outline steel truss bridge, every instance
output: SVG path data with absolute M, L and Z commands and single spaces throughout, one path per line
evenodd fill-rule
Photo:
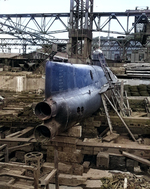
M 7 48 L 11 48 L 14 46 L 23 46 L 23 51 L 25 54 L 27 46 L 40 46 L 56 44 L 66 44 L 68 41 L 67 36 L 68 38 L 68 33 L 71 25 L 74 25 L 70 21 L 70 13 L 41 13 L 43 14 L 37 13 L 39 14 L 0 14 L 0 34 L 2 34 L 0 38 L 0 43 L 1 49 Z M 142 45 L 146 45 L 148 37 L 150 34 L 150 28 L 149 24 L 150 18 L 150 11 L 148 8 L 143 10 L 128 10 L 124 12 L 95 12 L 88 15 L 88 17 L 92 18 L 93 22 L 93 26 L 92 31 L 95 32 L 100 32 L 101 36 L 103 33 L 107 33 L 109 39 L 112 34 L 117 36 L 121 35 L 122 36 L 132 36 L 131 40 L 139 41 Z M 64 34 L 66 39 L 63 39 Z M 7 34 L 7 38 L 5 35 L 3 34 Z

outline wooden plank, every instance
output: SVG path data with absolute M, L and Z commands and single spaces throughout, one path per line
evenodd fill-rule
M 21 138 L 11 137 L 13 138 L 8 138 L 0 139 L 0 142 L 5 142 L 3 143 L 8 142 L 28 142 L 26 143 L 30 142 L 35 143 L 37 142 L 35 138 L 31 137 L 33 138 Z
M 14 174 L 8 173 L 1 173 L 0 176 L 8 176 L 17 178 L 22 179 L 31 180 L 35 180 L 31 177 L 25 176 L 16 174 L 12 173 Z
M 50 140 L 50 142 L 57 142 L 71 144 L 76 144 L 78 140 L 77 138 L 72 137 L 68 137 L 56 136 L 55 138 Z
M 2 144 L 4 145 L 0 146 L 0 150 L 2 150 L 7 147 L 7 144 Z
M 4 163 L 0 162 L 1 167 L 2 166 L 7 166 L 7 167 L 11 166 L 9 167 L 21 168 L 29 170 L 32 170 L 34 175 L 34 189 L 38 189 L 38 187 L 39 181 L 37 168 L 33 167 L 34 166 L 20 165 L 19 163 L 19 165 L 11 163 Z M 23 180 L 23 177 L 22 178 Z
M 104 140 L 102 141 L 106 141 L 109 142 L 119 137 L 119 134 L 115 133 L 110 133 L 110 135 L 108 135 L 102 139 Z
M 59 189 L 59 185 L 58 172 L 58 148 L 59 147 L 55 146 L 54 153 L 54 164 L 55 168 L 57 171 L 56 170 L 55 181 L 55 185 L 56 189 Z M 47 189 L 48 189 L 48 188 L 47 187 Z
M 53 169 L 47 176 L 44 180 L 41 180 L 41 185 L 45 185 L 45 187 L 48 183 L 49 185 L 50 180 L 54 177 L 57 171 L 56 169 Z
M 8 107 L 4 107 L 3 110 L 23 110 L 23 108 L 19 108 L 18 106 L 18 108 L 11 106 L 6 106 Z
M 14 178 L 10 179 L 10 180 L 7 184 L 12 186 L 15 182 L 16 180 L 16 178 Z
M 21 132 L 22 131 L 17 131 L 19 132 L 11 133 L 11 134 L 6 136 L 6 138 L 12 137 L 16 137 L 17 134 L 18 136 Z
M 115 111 L 122 122 L 131 136 L 134 141 L 136 141 L 135 137 L 134 136 L 127 125 L 124 120 L 121 116 L 117 110 L 113 105 L 105 93 L 104 94 L 105 98 L 106 98 Z
M 18 145 L 20 146 L 15 146 L 8 148 L 9 152 L 9 153 L 15 150 L 27 148 L 25 147 L 29 147 L 33 145 L 32 143 L 26 143 L 28 144 Z
M 4 153 L 0 153 L 0 158 L 4 157 Z
M 137 71 L 132 70 L 128 70 L 126 71 L 127 75 L 129 73 L 134 73 L 138 74 L 136 73 L 143 74 L 150 74 L 150 71 L 145 71 L 137 70 L 139 71 L 135 70 Z
M 18 138 L 23 137 L 27 137 L 28 133 L 31 133 L 34 129 L 34 127 L 28 127 L 24 129 L 20 132 L 22 133 L 17 136 Z M 32 132 L 32 134 L 33 134 L 33 133 Z
M 2 158 L 0 158 L 0 162 L 3 161 L 4 161 L 4 157 Z
M 105 97 L 104 98 L 104 94 L 101 94 L 101 98 L 102 98 L 103 105 L 105 112 L 108 124 L 110 129 L 110 133 L 112 134 L 112 129 L 113 131 L 112 125 L 108 111 Z
M 150 153 L 150 146 L 146 145 L 137 144 L 136 142 L 133 142 L 133 144 L 129 143 L 131 144 L 127 144 L 111 143 L 107 143 L 103 142 L 105 143 L 91 142 L 86 142 L 78 141 L 77 143 L 77 147 L 82 147 L 82 148 L 86 147 L 90 147 L 95 148 L 93 147 L 106 148 L 116 148 L 121 150 L 124 149 L 136 150 L 149 151 Z
M 141 74 L 131 73 L 127 73 L 128 78 L 130 75 L 132 78 L 135 77 L 148 78 L 150 78 L 150 74 Z
M 0 166 L 5 166 L 17 168 L 21 168 L 34 171 L 37 170 L 36 168 L 32 166 L 28 166 L 24 164 L 18 164 L 10 163 L 6 163 L 0 162 Z
M 141 157 L 139 157 L 137 156 L 124 151 L 122 151 L 122 155 L 126 156 L 127 157 L 135 160 L 143 164 L 150 166 L 150 161 Z

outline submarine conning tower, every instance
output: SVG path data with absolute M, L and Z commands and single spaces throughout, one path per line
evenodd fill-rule
M 109 66 L 107 64 L 103 53 L 102 50 L 98 49 L 97 48 L 94 52 L 93 50 L 92 57 L 92 64 L 95 65 L 100 66 L 100 68 L 102 64 L 107 67 Z

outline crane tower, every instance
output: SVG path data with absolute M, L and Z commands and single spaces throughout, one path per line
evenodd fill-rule
M 90 58 L 91 52 L 92 32 L 93 12 L 93 0 L 70 0 L 70 8 L 69 33 L 69 41 L 67 49 L 69 62 L 74 63 L 86 63 L 89 58 Z

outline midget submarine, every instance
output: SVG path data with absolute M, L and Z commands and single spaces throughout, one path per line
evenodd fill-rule
M 116 77 L 107 66 L 104 56 L 101 50 L 97 50 L 93 52 L 91 64 L 76 64 L 57 62 L 49 61 L 46 63 L 45 74 L 45 97 L 44 101 L 37 104 L 35 108 L 35 113 L 38 118 L 44 122 L 40 125 L 36 126 L 34 133 L 35 137 L 38 141 L 42 141 L 46 137 L 51 139 L 62 132 L 74 126 L 86 117 L 90 116 L 100 108 L 102 104 L 101 95 L 104 92 L 108 91 L 110 88 L 110 80 L 113 85 L 118 81 Z M 102 66 L 103 65 L 107 71 L 109 78 L 106 77 L 106 74 Z

